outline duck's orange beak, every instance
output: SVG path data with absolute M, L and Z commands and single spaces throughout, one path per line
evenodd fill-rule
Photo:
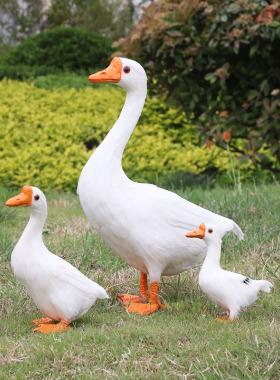
M 89 81 L 93 83 L 109 82 L 113 83 L 117 83 L 120 81 L 122 72 L 122 63 L 120 58 L 116 57 L 114 57 L 109 66 L 104 70 L 91 75 L 88 78 Z
M 10 207 L 15 207 L 22 206 L 26 207 L 31 206 L 32 202 L 32 194 L 33 192 L 31 187 L 29 186 L 24 186 L 22 189 L 20 194 L 6 201 L 5 204 Z
M 202 223 L 197 230 L 187 233 L 185 236 L 191 238 L 198 238 L 203 239 L 205 235 L 206 228 L 204 223 Z

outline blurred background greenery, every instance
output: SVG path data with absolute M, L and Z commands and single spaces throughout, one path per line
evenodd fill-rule
M 112 126 L 120 111 L 124 97 L 115 94 L 113 86 L 98 86 L 98 93 L 87 81 L 87 76 L 94 71 L 106 67 L 113 55 L 127 56 L 140 62 L 147 72 L 149 92 L 147 102 L 138 126 L 125 152 L 124 167 L 128 175 L 135 180 L 157 182 L 167 187 L 203 182 L 211 185 L 215 183 L 237 184 L 248 179 L 272 181 L 279 179 L 280 165 L 280 49 L 280 4 L 276 1 L 251 0 L 221 1 L 160 0 L 154 1 L 102 0 L 39 0 L 0 0 L 0 63 L 1 97 L 0 120 L 1 129 L 0 158 L 2 165 L 1 184 L 7 186 L 37 178 L 39 186 L 47 186 L 39 180 L 44 176 L 37 173 L 51 171 L 46 182 L 50 188 L 75 189 L 78 174 L 87 159 Z M 54 157 L 67 167 L 63 182 L 57 175 L 60 166 L 53 164 Z M 70 115 L 67 128 L 62 120 L 67 120 L 65 113 Z M 17 157 L 26 157 L 19 167 Z M 44 152 L 44 159 L 35 152 Z M 78 110 L 75 104 L 82 104 Z M 63 98 L 65 107 L 60 104 Z

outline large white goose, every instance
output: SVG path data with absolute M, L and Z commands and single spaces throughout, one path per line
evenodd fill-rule
M 104 140 L 94 152 L 83 169 L 78 184 L 78 193 L 83 210 L 97 233 L 126 263 L 139 270 L 141 274 L 140 285 L 140 296 L 133 296 L 126 294 L 121 296 L 124 305 L 128 306 L 128 311 L 143 314 L 149 314 L 163 307 L 158 298 L 158 285 L 161 275 L 175 275 L 190 268 L 199 262 L 206 255 L 206 245 L 199 239 L 185 239 L 185 231 L 194 229 L 202 220 L 213 222 L 218 225 L 222 225 L 225 231 L 232 231 L 242 239 L 243 233 L 234 221 L 216 214 L 189 202 L 177 195 L 154 185 L 133 182 L 125 174 L 122 168 L 122 154 L 142 111 L 147 93 L 147 78 L 143 67 L 135 61 L 129 59 L 115 57 L 107 69 L 96 73 L 89 77 L 89 81 L 93 83 L 104 82 L 112 82 L 126 89 L 127 95 L 123 109 L 118 119 Z M 150 293 L 148 291 L 147 274 L 149 274 L 151 283 Z M 150 294 L 150 302 L 145 304 L 148 294 Z

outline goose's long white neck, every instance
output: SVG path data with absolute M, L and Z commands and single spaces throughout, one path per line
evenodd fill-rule
M 28 223 L 21 237 L 20 241 L 26 241 L 30 244 L 31 242 L 38 243 L 43 243 L 42 236 L 44 224 L 46 220 L 47 214 L 47 210 L 43 210 L 43 209 L 39 211 L 30 209 L 30 218 Z
M 140 88 L 136 89 L 128 89 L 126 98 L 124 106 L 118 119 L 109 133 L 101 144 L 96 150 L 93 154 L 101 154 L 108 159 L 113 159 L 121 165 L 121 162 L 124 149 L 134 129 L 141 114 L 144 105 L 147 92 L 147 86 L 143 84 Z

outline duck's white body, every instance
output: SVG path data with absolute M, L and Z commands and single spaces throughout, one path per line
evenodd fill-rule
M 199 284 L 203 292 L 218 305 L 227 311 L 228 316 L 231 320 L 235 319 L 241 310 L 246 308 L 256 301 L 258 294 L 261 290 L 268 293 L 273 284 L 265 280 L 253 280 L 240 274 L 224 270 L 220 266 L 220 262 L 222 239 L 222 229 L 214 225 L 205 224 L 205 234 L 203 238 L 207 246 L 207 253 L 199 275 Z M 209 230 L 213 232 L 208 233 Z
M 12 253 L 11 260 L 11 264 L 14 274 L 23 284 L 41 312 L 54 321 L 64 321 L 68 323 L 84 315 L 95 302 L 97 298 L 108 298 L 106 291 L 96 283 L 89 279 L 78 270 L 66 261 L 50 252 L 43 243 L 42 236 L 43 227 L 47 216 L 47 207 L 46 200 L 43 193 L 35 187 L 31 187 L 33 194 L 32 204 L 30 208 L 31 216 L 29 221 L 22 235 Z M 39 195 L 40 199 L 36 202 L 33 195 Z
M 206 252 L 205 245 L 202 241 L 185 240 L 185 230 L 194 228 L 202 220 L 210 221 L 224 226 L 227 231 L 234 231 L 240 238 L 244 237 L 241 230 L 232 220 L 218 215 L 187 201 L 175 194 L 152 185 L 133 182 L 126 176 L 122 168 L 122 155 L 126 144 L 140 116 L 144 104 L 147 91 L 147 79 L 144 69 L 137 62 L 123 58 L 119 59 L 123 68 L 130 67 L 129 75 L 122 71 L 119 85 L 127 89 L 127 97 L 122 111 L 119 118 L 105 139 L 92 155 L 82 171 L 78 185 L 78 193 L 82 207 L 94 229 L 111 248 L 128 264 L 142 272 L 149 274 L 152 282 L 158 282 L 161 275 L 175 275 L 191 267 L 204 257 Z M 110 81 L 106 79 L 99 81 Z

